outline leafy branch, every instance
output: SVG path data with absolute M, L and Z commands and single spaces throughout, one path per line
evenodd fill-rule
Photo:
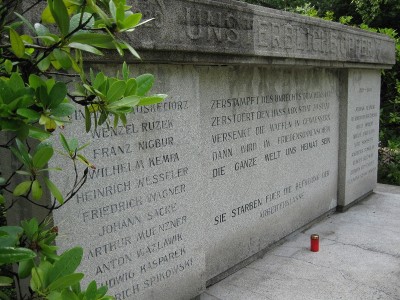
M 19 201 L 30 203 L 47 211 L 45 220 L 23 220 L 19 226 L 0 226 L 0 286 L 18 285 L 17 290 L 21 299 L 113 299 L 107 293 L 107 287 L 98 287 L 94 281 L 84 290 L 79 286 L 84 274 L 74 273 L 83 256 L 82 247 L 75 247 L 58 256 L 54 244 L 59 229 L 51 225 L 50 217 L 52 212 L 67 204 L 85 184 L 89 170 L 95 167 L 81 152 L 88 145 L 80 145 L 77 139 L 68 139 L 57 130 L 66 126 L 78 106 L 85 112 L 85 128 L 87 132 L 97 126 L 116 126 L 120 123 L 126 125 L 126 118 L 136 106 L 154 104 L 163 101 L 166 95 L 148 95 L 154 83 L 154 76 L 148 73 L 132 78 L 127 64 L 123 63 L 121 70 L 116 76 L 108 76 L 102 72 L 95 74 L 92 70 L 87 75 L 84 70 L 84 53 L 103 55 L 103 50 L 114 50 L 122 56 L 125 52 L 140 59 L 134 48 L 126 42 L 124 34 L 149 21 L 143 20 L 141 13 L 133 13 L 124 0 L 47 0 L 47 6 L 42 12 L 40 22 L 31 22 L 26 16 L 28 11 L 37 7 L 42 1 L 32 1 L 24 11 L 17 13 L 22 0 L 2 0 L 0 7 L 0 133 L 9 133 L 10 138 L 0 146 L 3 150 L 10 151 L 20 164 L 5 177 L 0 177 L 0 205 L 7 211 L 14 209 Z M 69 161 L 74 174 L 73 181 L 68 191 L 61 191 L 48 175 L 49 171 L 63 172 L 59 167 L 47 168 L 55 153 L 65 156 Z M 30 277 L 30 295 L 22 295 L 20 279 Z M 49 137 L 58 134 L 63 150 L 55 149 L 49 141 Z M 52 196 L 51 204 L 40 202 L 47 189 Z M 15 264 L 18 272 L 10 272 L 6 267 Z M 0 291 L 0 298 L 7 299 L 7 295 Z M 4 170 L 0 170 L 0 175 L 5 176 Z M 76 86 L 68 78 L 74 78 Z M 84 167 L 82 173 L 79 163 Z

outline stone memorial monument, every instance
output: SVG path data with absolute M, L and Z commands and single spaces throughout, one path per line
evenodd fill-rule
M 130 61 L 135 74 L 154 73 L 157 83 L 155 90 L 169 95 L 165 102 L 135 109 L 126 126 L 92 128 L 88 134 L 83 132 L 83 113 L 78 110 L 67 134 L 91 143 L 84 153 L 97 167 L 88 173 L 88 181 L 75 197 L 73 205 L 67 205 L 53 215 L 60 231 L 59 244 L 61 248 L 82 245 L 86 251 L 82 267 L 88 279 L 109 287 L 110 293 L 118 299 L 190 299 L 201 293 L 206 287 L 282 238 L 328 212 L 337 209 L 345 209 L 372 191 L 376 183 L 380 92 L 380 71 L 391 66 L 395 60 L 394 42 L 385 36 L 331 22 L 228 0 L 140 0 L 131 2 L 145 17 L 156 19 L 135 31 L 131 41 L 143 58 L 143 62 Z M 114 72 L 120 62 L 110 56 L 108 61 L 93 60 L 90 64 L 94 71 Z M 69 187 L 73 178 L 65 173 L 51 175 L 60 186 Z

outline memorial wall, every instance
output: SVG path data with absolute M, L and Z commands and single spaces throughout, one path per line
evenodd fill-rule
M 296 69 L 241 67 L 209 67 L 201 69 L 201 91 L 200 96 L 202 137 L 204 153 L 202 159 L 205 178 L 204 195 L 207 208 L 204 220 L 207 228 L 208 249 L 205 254 L 208 278 L 215 276 L 292 232 L 294 227 L 300 227 L 336 206 L 338 139 L 338 116 L 339 108 L 338 75 L 335 71 L 311 69 L 305 70 Z
M 377 151 L 378 145 L 380 70 L 394 64 L 394 44 L 389 38 L 334 23 L 258 7 L 235 1 L 214 0 L 142 1 L 133 1 L 145 16 L 157 18 L 136 31 L 132 43 L 142 55 L 144 63 L 130 62 L 135 75 L 152 72 L 156 78 L 155 92 L 169 94 L 163 103 L 134 109 L 126 125 L 114 128 L 103 125 L 84 133 L 84 114 L 77 110 L 66 135 L 91 144 L 83 152 L 97 168 L 89 171 L 87 183 L 74 197 L 73 202 L 55 213 L 54 218 L 60 232 L 59 245 L 61 249 L 77 245 L 84 246 L 85 256 L 81 268 L 86 274 L 86 282 L 95 279 L 100 285 L 107 285 L 116 299 L 191 299 L 203 291 L 207 283 L 305 225 L 337 207 L 345 208 L 372 191 L 376 183 Z M 115 58 L 109 57 L 111 62 L 91 60 L 93 70 L 113 74 L 120 67 Z M 71 172 L 53 173 L 52 178 L 59 186 L 67 188 L 74 179 Z

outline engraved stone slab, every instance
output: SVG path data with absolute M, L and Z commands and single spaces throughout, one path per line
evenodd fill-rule
M 171 95 L 164 103 L 147 107 L 138 107 L 128 120 L 126 126 L 111 127 L 103 126 L 84 134 L 83 113 L 78 111 L 66 134 L 91 143 L 84 151 L 88 159 L 96 165 L 96 169 L 89 171 L 87 183 L 73 198 L 71 205 L 67 205 L 54 214 L 55 221 L 60 227 L 59 245 L 63 248 L 81 244 L 86 249 L 82 269 L 88 277 L 86 282 L 95 279 L 100 285 L 107 285 L 116 299 L 190 299 L 201 292 L 205 287 L 204 268 L 203 230 L 201 220 L 200 188 L 197 171 L 200 167 L 198 140 L 199 130 L 199 108 L 197 95 L 198 85 L 197 74 L 193 67 L 187 66 L 150 67 L 141 66 L 139 74 L 150 72 L 157 77 L 157 90 Z M 72 173 L 63 172 L 52 176 L 60 186 L 69 187 L 73 180 Z M 115 69 L 111 66 L 93 66 L 95 71 L 105 70 L 115 74 Z
M 339 195 L 339 200 L 338 205 L 344 207 L 373 190 L 376 185 L 377 179 L 378 150 L 379 136 L 379 116 L 380 94 L 380 72 L 376 70 L 358 70 L 350 69 L 346 77 L 347 83 L 343 85 L 344 95 L 341 105 L 341 125 L 344 131 L 341 150 L 340 158 Z
M 207 210 L 205 221 L 207 230 L 206 265 L 208 278 L 212 278 L 311 221 L 337 205 L 337 179 L 339 91 L 337 71 L 314 69 L 294 69 L 231 67 L 204 67 L 200 73 L 202 127 L 204 171 L 205 177 L 204 199 Z
M 291 58 L 326 61 L 368 63 L 377 64 L 393 64 L 395 60 L 394 42 L 385 35 L 373 33 L 332 22 L 314 18 L 305 17 L 297 14 L 280 11 L 231 0 L 153 0 L 145 1 L 138 0 L 132 1 L 135 8 L 142 12 L 145 18 L 156 18 L 137 30 L 131 37 L 132 44 L 139 50 L 163 50 L 154 56 L 147 56 L 147 61 L 152 58 L 159 60 L 168 56 L 169 60 L 185 60 L 177 53 L 193 52 L 189 56 L 192 60 L 198 58 L 200 54 L 224 54 L 219 57 L 213 57 L 209 63 L 216 63 L 228 54 L 235 55 L 241 55 L 244 63 L 248 57 Z
M 86 155 L 97 167 L 89 171 L 87 184 L 73 198 L 74 205 L 68 205 L 54 214 L 55 222 L 60 228 L 59 244 L 62 249 L 76 245 L 84 245 L 85 256 L 82 268 L 88 276 L 86 283 L 94 278 L 99 284 L 108 286 L 117 299 L 190 299 L 204 290 L 206 281 L 225 271 L 339 205 L 346 205 L 372 189 L 376 181 L 377 148 L 379 113 L 379 71 L 371 69 L 386 67 L 394 62 L 394 42 L 384 36 L 324 21 L 227 0 L 141 0 L 132 2 L 147 17 L 156 17 L 137 31 L 131 43 L 152 62 L 133 67 L 138 74 L 153 73 L 157 77 L 155 91 L 170 95 L 164 103 L 135 109 L 127 124 L 114 129 L 105 125 L 84 134 L 83 114 L 78 111 L 65 134 L 91 143 L 84 151 Z M 67 189 L 74 180 L 71 170 L 51 175 L 57 184 Z M 114 74 L 117 68 L 105 61 L 92 64 L 95 72 L 100 70 Z M 370 68 L 345 70 L 308 66 L 313 63 L 332 66 Z M 286 60 L 287 67 L 273 66 L 277 59 Z M 262 60 L 261 66 L 249 65 L 253 57 Z

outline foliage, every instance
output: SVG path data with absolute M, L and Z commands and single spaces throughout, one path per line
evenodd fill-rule
M 399 166 L 400 158 L 400 141 L 396 141 L 398 142 L 394 145 L 389 146 L 391 147 L 381 147 L 379 150 L 379 155 L 378 178 L 378 182 L 386 184 L 399 185 L 400 179 L 400 170 Z
M 124 63 L 119 74 L 113 77 L 91 71 L 88 76 L 84 70 L 84 54 L 103 55 L 103 50 L 115 50 L 122 56 L 127 52 L 139 59 L 137 52 L 125 40 L 124 32 L 129 32 L 148 21 L 142 21 L 141 13 L 133 13 L 124 0 L 47 0 L 47 6 L 43 9 L 40 22 L 33 23 L 29 21 L 28 12 L 39 5 L 40 1 L 26 3 L 14 0 L 0 0 L 0 131 L 4 137 L 7 132 L 10 139 L 0 146 L 6 151 L 11 151 L 19 163 L 19 167 L 7 175 L 0 169 L 0 203 L 7 211 L 13 208 L 17 201 L 26 201 L 47 210 L 47 215 L 69 202 L 86 181 L 88 168 L 95 168 L 80 152 L 88 145 L 80 145 L 77 139 L 67 139 L 59 132 L 59 137 L 63 150 L 56 150 L 69 159 L 75 172 L 75 180 L 69 191 L 64 195 L 48 176 L 47 164 L 53 157 L 55 151 L 48 137 L 58 133 L 58 128 L 64 128 L 78 105 L 85 111 L 86 132 L 98 125 L 117 126 L 119 122 L 126 125 L 126 115 L 132 112 L 134 106 L 154 104 L 163 100 L 167 95 L 148 95 L 155 78 L 150 74 L 144 74 L 135 78 L 131 77 L 128 66 Z M 35 218 L 29 220 L 23 220 L 19 226 L 0 226 L 0 287 L 10 286 L 16 282 L 19 286 L 20 279 L 30 278 L 30 295 L 20 296 L 29 299 L 113 299 L 106 295 L 107 287 L 97 287 L 96 282 L 91 282 L 85 290 L 81 290 L 80 282 L 85 275 L 75 272 L 82 259 L 83 251 L 80 247 L 73 248 L 60 255 L 56 253 L 57 247 L 53 245 L 58 231 L 57 227 L 52 226 L 49 218 L 39 221 Z M 45 189 L 49 191 L 53 199 L 49 205 L 42 201 Z M 76 164 L 83 164 L 85 171 L 81 175 Z M 0 290 L 0 298 L 8 299 L 7 295 Z M 16 264 L 16 274 L 8 267 Z M 22 4 L 27 9 L 17 11 Z M 15 184 L 17 174 L 21 179 Z M 78 82 L 74 89 L 72 81 Z M 59 167 L 52 171 L 61 171 Z
M 400 2 L 396 0 L 372 0 L 368 1 L 362 0 L 352 0 L 352 3 L 355 7 L 356 12 L 360 15 L 362 22 L 372 27 L 382 27 L 393 28 L 397 30 L 399 29 L 399 25 L 398 18 L 400 11 Z
M 318 10 L 316 10 L 314 6 L 313 7 L 310 3 L 306 3 L 302 6 L 296 6 L 296 9 L 295 7 L 294 12 L 304 15 L 312 17 L 317 17 L 318 15 Z

